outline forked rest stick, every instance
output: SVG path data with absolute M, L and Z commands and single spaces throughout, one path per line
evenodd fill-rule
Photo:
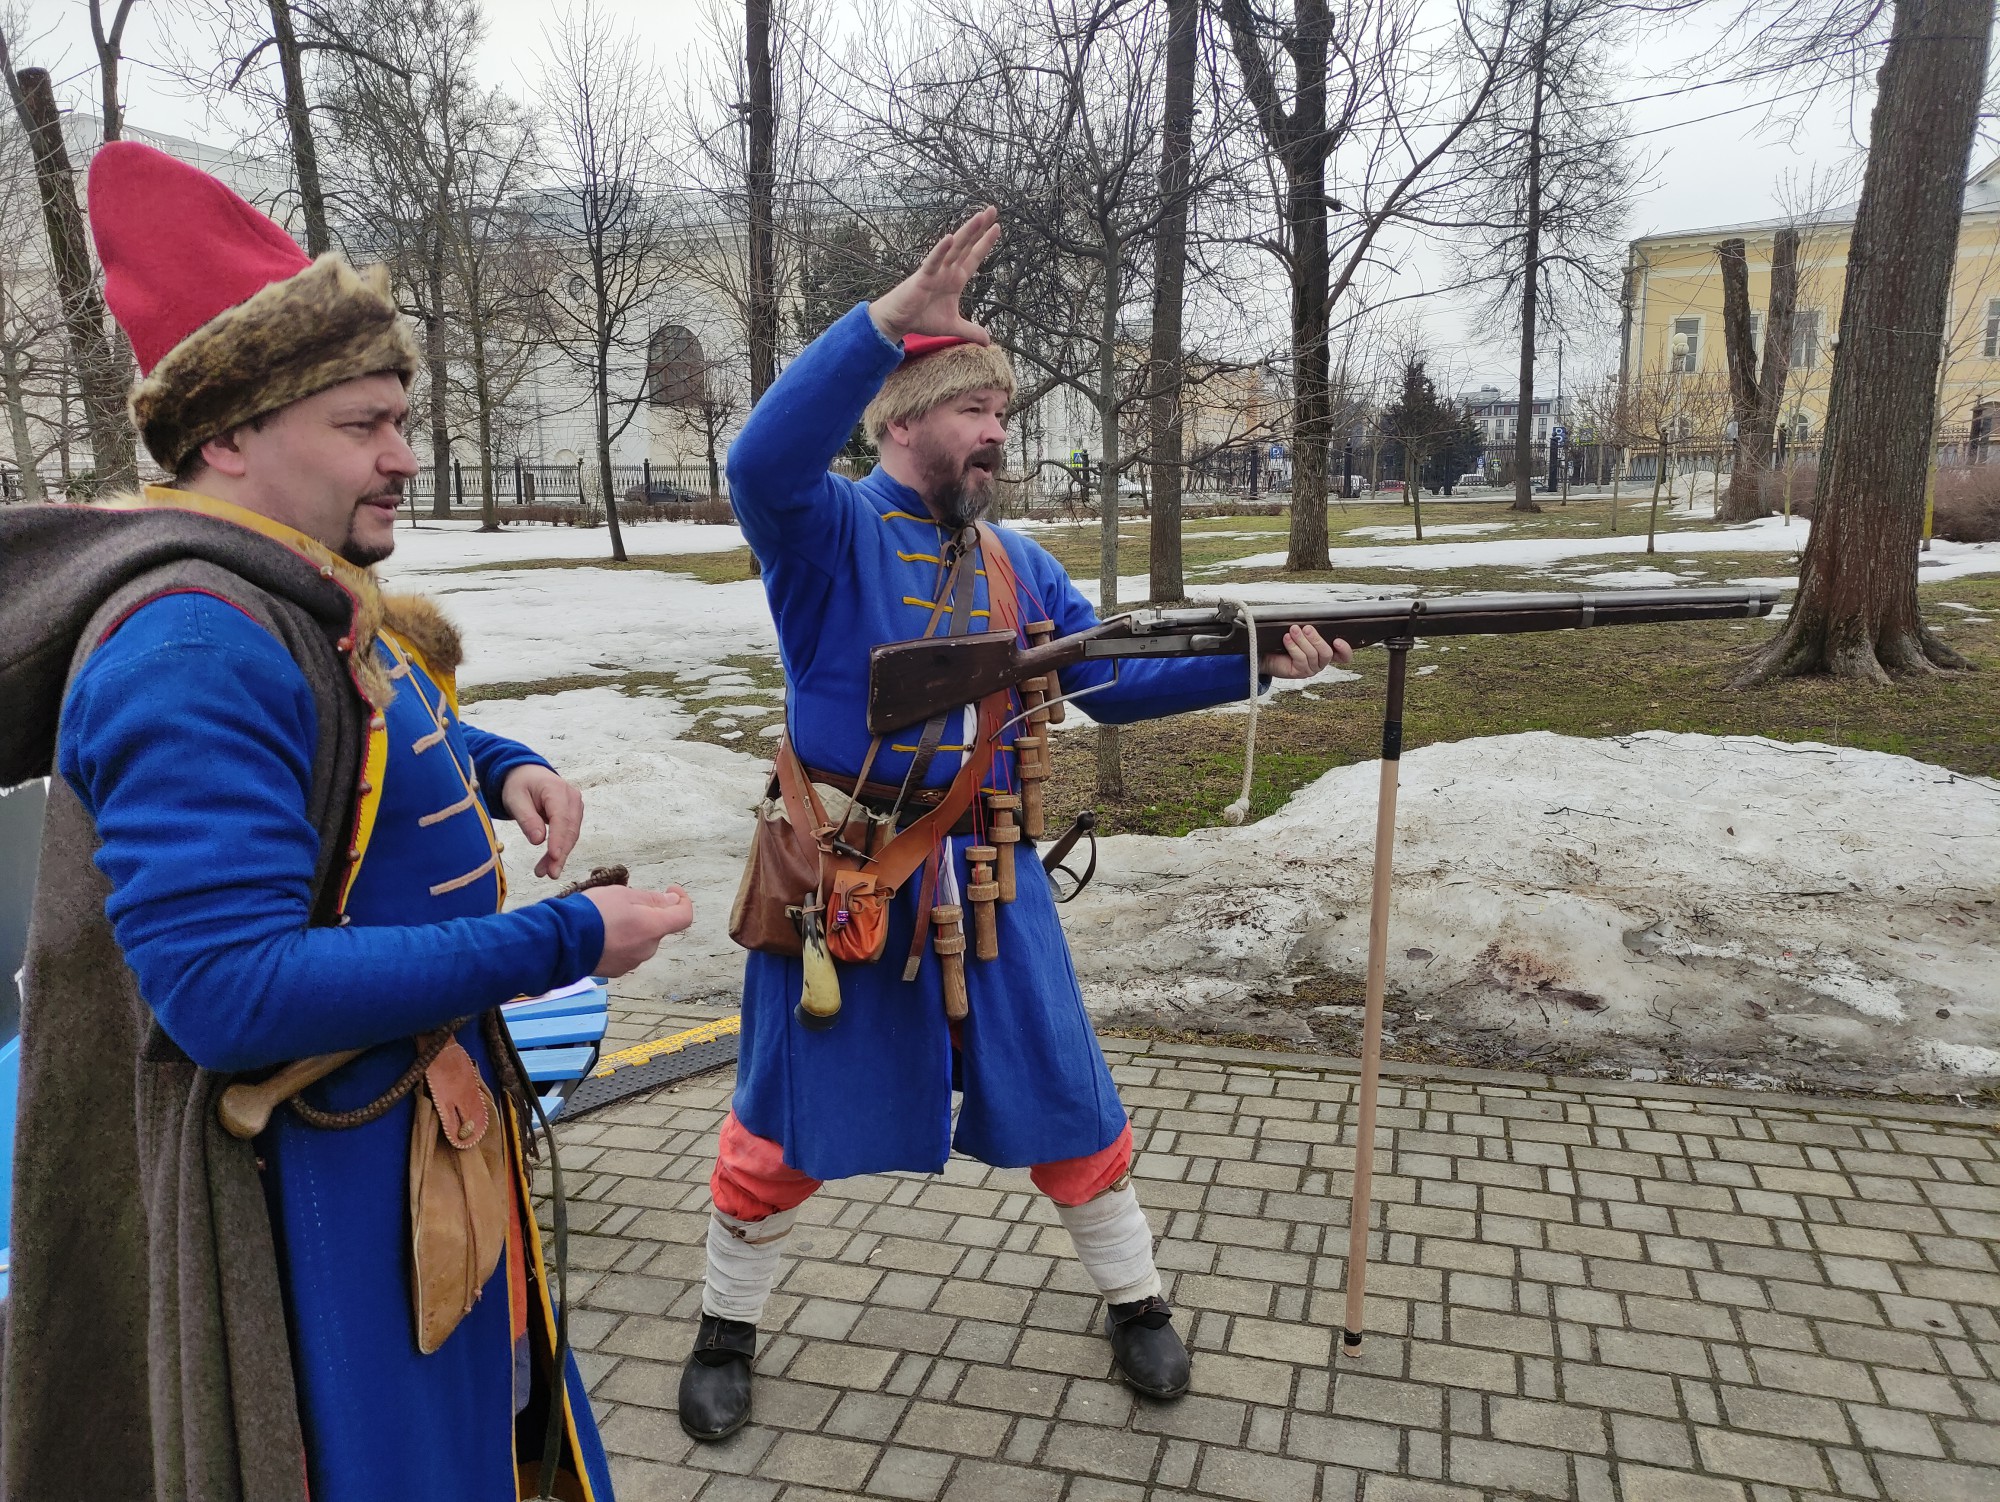
M 1390 903 L 1407 655 L 1413 643 L 1408 639 L 1391 639 L 1384 644 L 1389 654 L 1388 689 L 1383 728 L 1365 999 L 1362 1063 L 1357 1116 L 1354 1177 L 1349 1208 L 1350 1228 L 1346 1275 L 1346 1304 L 1341 1350 L 1349 1357 L 1359 1357 L 1362 1345 L 1375 1129 L 1380 1072 Z

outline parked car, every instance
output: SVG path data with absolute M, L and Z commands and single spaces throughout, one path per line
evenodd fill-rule
M 709 498 L 705 492 L 698 492 L 657 479 L 649 485 L 633 485 L 624 492 L 622 499 L 629 503 L 691 503 Z

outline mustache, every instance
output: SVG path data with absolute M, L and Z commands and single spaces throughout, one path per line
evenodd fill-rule
M 1003 445 L 991 444 L 975 449 L 967 458 L 965 466 L 968 470 L 978 465 L 982 465 L 997 474 L 1004 462 L 1005 454 Z
M 394 479 L 378 487 L 362 497 L 358 504 L 368 504 L 380 501 L 399 501 L 405 493 L 405 483 L 400 479 Z

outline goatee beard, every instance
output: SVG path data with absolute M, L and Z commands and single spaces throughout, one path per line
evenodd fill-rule
M 368 568 L 392 556 L 394 545 L 393 535 L 385 545 L 369 545 L 360 543 L 356 538 L 350 525 L 350 532 L 337 551 L 343 560 L 359 568 Z M 381 493 L 376 499 L 400 500 L 402 492 L 398 489 Z
M 991 509 L 993 494 L 990 485 L 972 493 L 962 478 L 946 485 L 934 497 L 933 502 L 941 522 L 954 530 L 962 529 L 983 517 Z

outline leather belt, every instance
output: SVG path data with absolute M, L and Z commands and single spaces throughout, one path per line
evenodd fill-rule
M 906 826 L 939 804 L 949 792 L 948 788 L 913 788 L 903 797 L 899 828 Z M 895 785 L 871 781 L 861 784 L 859 798 L 863 806 L 876 813 L 885 814 L 895 807 L 901 790 Z M 854 772 L 836 773 L 808 766 L 804 770 L 809 781 L 832 787 L 847 795 L 854 792 Z M 977 799 L 974 806 L 965 813 L 949 832 L 955 836 L 977 833 Z

